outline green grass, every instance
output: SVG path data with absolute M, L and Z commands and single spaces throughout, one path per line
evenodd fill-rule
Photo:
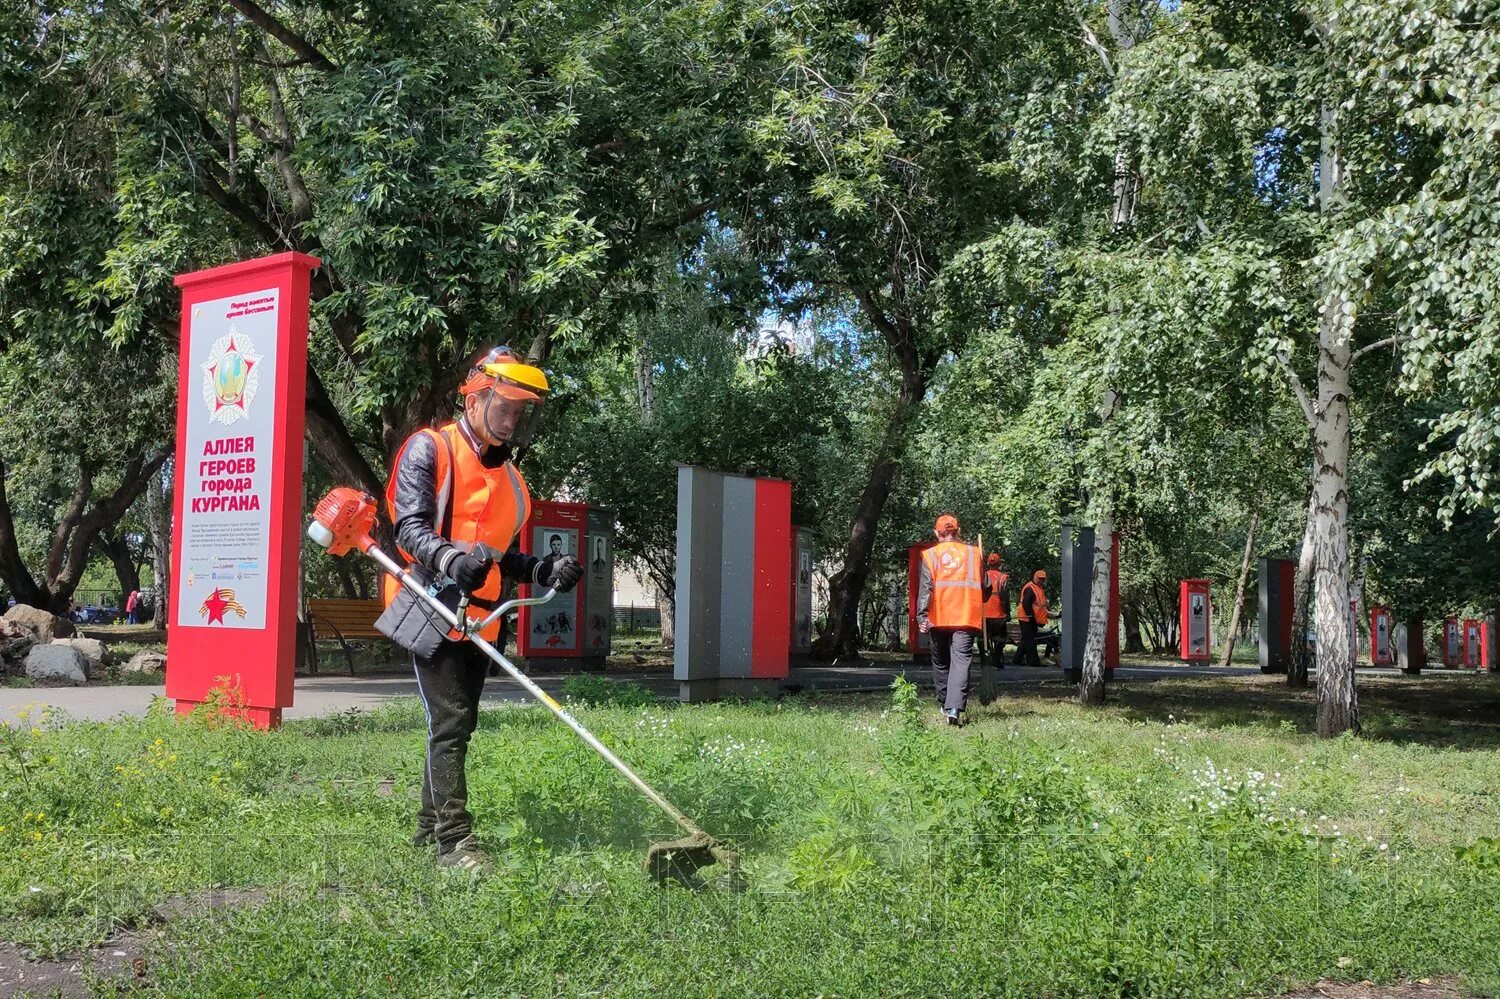
M 485 881 L 438 871 L 430 854 L 409 847 L 425 727 L 416 702 L 293 724 L 269 735 L 156 715 L 142 720 L 0 732 L 0 939 L 64 953 L 149 921 L 165 899 L 188 899 L 149 957 L 154 996 L 857 995 L 1254 996 L 1320 977 L 1387 980 L 1459 973 L 1470 989 L 1500 990 L 1500 853 L 1487 838 L 1500 828 L 1500 758 L 1493 677 L 1437 677 L 1366 685 L 1367 739 L 1316 740 L 1303 730 L 1309 702 L 1272 684 L 1181 680 L 1118 685 L 1110 709 L 1085 713 L 1052 687 L 1022 691 L 985 709 L 962 731 L 935 727 L 935 709 L 908 689 L 893 696 L 799 698 L 777 703 L 579 707 L 581 718 L 703 825 L 742 847 L 753 888 L 740 896 L 656 888 L 639 871 L 645 842 L 671 828 L 544 710 L 506 706 L 484 712 L 470 758 L 471 802 L 500 870 Z M 213 913 L 192 903 L 217 886 L 263 887 L 262 898 Z

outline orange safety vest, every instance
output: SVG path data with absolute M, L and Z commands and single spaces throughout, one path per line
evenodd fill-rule
M 979 572 L 981 554 L 976 547 L 954 541 L 940 543 L 921 553 L 932 586 L 927 618 L 933 627 L 980 630 L 983 621 L 982 590 Z
M 1022 587 L 1022 601 L 1027 590 L 1031 590 L 1035 596 L 1032 610 L 1035 617 L 1035 624 L 1046 626 L 1049 620 L 1047 599 L 1042 588 L 1033 581 L 1029 581 Z M 1028 617 L 1023 601 L 1018 609 L 1018 620 L 1023 621 L 1031 621 L 1032 617 Z
M 417 433 L 431 436 L 436 446 L 435 484 L 437 491 L 437 520 L 432 529 L 462 550 L 471 550 L 481 542 L 497 552 L 507 551 L 530 514 L 531 498 L 526 482 L 510 460 L 494 468 L 486 467 L 455 421 L 436 429 L 426 428 Z M 483 585 L 472 594 L 467 616 L 473 621 L 484 618 L 501 597 L 501 571 L 497 561 Z M 396 476 L 393 471 L 386 495 L 389 517 L 395 522 Z M 387 574 L 382 585 L 386 606 L 394 600 L 399 583 Z M 490 642 L 499 636 L 498 620 L 480 634 Z M 409 565 L 415 561 L 408 552 L 400 550 Z M 392 466 L 397 469 L 406 444 Z
M 1002 591 L 1008 581 L 1008 575 L 998 570 L 986 570 L 986 577 L 991 589 L 991 595 L 984 603 L 984 617 L 988 620 L 1004 620 L 1006 616 L 1002 601 Z

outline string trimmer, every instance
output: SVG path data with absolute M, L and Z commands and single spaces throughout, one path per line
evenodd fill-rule
M 467 640 L 481 650 L 677 824 L 688 836 L 650 845 L 644 867 L 658 882 L 671 878 L 694 888 L 704 886 L 696 872 L 718 863 L 724 866 L 730 887 L 743 887 L 738 854 L 713 838 L 620 760 L 613 752 L 479 633 L 517 607 L 540 605 L 555 597 L 555 589 L 537 597 L 505 601 L 479 622 L 470 622 L 462 607 L 456 614 L 421 582 L 379 548 L 372 536 L 377 507 L 375 498 L 349 487 L 336 487 L 318 503 L 307 531 L 309 538 L 338 558 L 355 549 L 370 557 Z

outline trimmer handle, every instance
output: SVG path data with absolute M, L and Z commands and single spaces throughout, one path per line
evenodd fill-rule
M 557 589 L 549 588 L 541 595 L 528 598 L 515 598 L 504 602 L 496 608 L 480 622 L 469 629 L 472 631 L 479 631 L 500 619 L 510 612 L 523 606 L 535 606 L 547 603 L 557 595 Z

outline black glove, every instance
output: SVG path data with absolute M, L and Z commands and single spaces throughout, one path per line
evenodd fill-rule
M 534 578 L 536 583 L 555 589 L 561 593 L 570 592 L 583 576 L 583 569 L 579 561 L 573 555 L 549 555 L 542 558 L 536 567 Z
M 445 574 L 452 578 L 464 593 L 471 594 L 482 587 L 487 580 L 494 562 L 493 551 L 487 546 L 480 544 L 473 551 L 465 552 L 455 549 L 451 558 L 447 560 Z

